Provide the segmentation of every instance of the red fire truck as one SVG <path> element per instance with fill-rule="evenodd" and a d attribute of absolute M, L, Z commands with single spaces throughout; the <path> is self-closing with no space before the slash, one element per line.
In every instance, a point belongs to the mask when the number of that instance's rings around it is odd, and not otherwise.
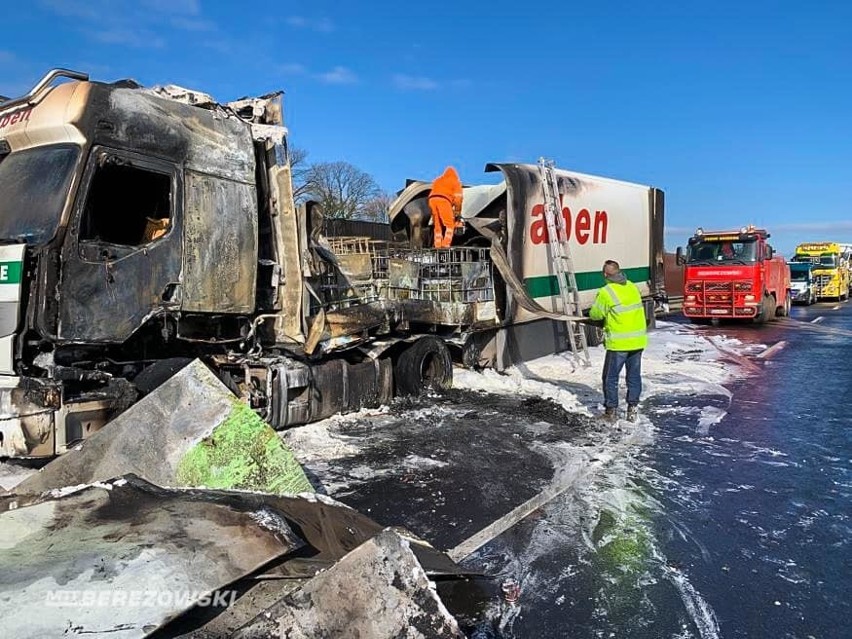
<path fill-rule="evenodd" d="M 715 319 L 748 319 L 762 323 L 778 316 L 788 316 L 791 304 L 791 280 L 790 269 L 783 257 L 778 255 L 767 241 L 770 235 L 766 230 L 748 226 L 738 230 L 706 232 L 699 227 L 689 241 L 685 252 L 680 246 L 677 250 L 677 263 L 685 266 L 684 271 L 683 314 L 695 323 Z"/>

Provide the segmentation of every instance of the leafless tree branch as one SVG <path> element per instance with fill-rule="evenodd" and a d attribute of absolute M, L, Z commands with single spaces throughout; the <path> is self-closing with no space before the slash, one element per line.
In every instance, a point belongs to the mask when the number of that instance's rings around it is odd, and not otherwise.
<path fill-rule="evenodd" d="M 325 217 L 331 219 L 364 219 L 366 215 L 365 210 L 368 205 L 372 206 L 369 215 L 375 216 L 375 201 L 383 195 L 373 176 L 345 161 L 316 163 L 309 165 L 306 170 L 303 193 L 303 198 L 312 199 L 320 203 Z"/>

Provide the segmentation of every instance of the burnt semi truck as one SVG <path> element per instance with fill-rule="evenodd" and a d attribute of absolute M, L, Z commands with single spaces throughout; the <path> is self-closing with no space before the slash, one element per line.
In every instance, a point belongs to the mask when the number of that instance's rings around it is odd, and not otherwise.
<path fill-rule="evenodd" d="M 464 230 L 457 231 L 453 241 L 461 246 L 482 247 L 493 266 L 495 283 L 493 323 L 455 336 L 464 365 L 502 368 L 566 348 L 569 326 L 554 315 L 564 313 L 545 213 L 541 165 L 496 163 L 486 165 L 485 172 L 498 176 L 496 183 L 464 186 L 461 216 Z M 649 325 L 654 323 L 655 311 L 667 302 L 664 278 L 664 192 L 659 188 L 559 169 L 555 171 L 562 224 L 571 254 L 578 291 L 578 307 L 573 312 L 587 314 L 599 288 L 605 284 L 601 271 L 604 261 L 614 258 L 642 293 Z M 393 237 L 413 250 L 426 243 L 432 232 L 429 226 L 429 183 L 410 179 L 390 208 L 389 215 Z M 593 324 L 580 324 L 590 345 L 599 345 L 601 333 Z"/>
<path fill-rule="evenodd" d="M 172 86 L 145 88 L 132 81 L 93 83 L 84 73 L 52 70 L 27 95 L 0 103 L 0 457 L 43 457 L 58 454 L 93 433 L 194 358 L 201 358 L 225 385 L 278 429 L 389 401 L 395 395 L 451 385 L 453 359 L 472 365 L 506 365 L 529 355 L 519 344 L 565 348 L 565 309 L 559 309 L 541 224 L 541 195 L 532 166 L 502 165 L 504 186 L 470 197 L 471 224 L 449 250 L 423 247 L 418 233 L 429 219 L 406 216 L 394 242 L 324 237 L 322 211 L 313 203 L 294 203 L 281 92 L 222 104 L 205 94 Z M 559 177 L 578 255 L 591 248 L 581 286 L 587 292 L 603 282 L 594 275 L 603 259 L 624 259 L 650 300 L 662 291 L 662 191 L 563 173 Z M 404 191 L 394 207 L 411 212 L 411 191 Z M 512 331 L 521 324 L 528 327 L 520 337 Z"/>

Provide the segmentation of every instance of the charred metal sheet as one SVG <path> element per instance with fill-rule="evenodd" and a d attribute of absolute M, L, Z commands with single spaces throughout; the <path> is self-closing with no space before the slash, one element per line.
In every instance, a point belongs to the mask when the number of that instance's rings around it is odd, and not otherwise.
<path fill-rule="evenodd" d="M 30 477 L 17 487 L 16 492 L 30 494 L 71 485 L 85 484 L 131 473 L 160 485 L 176 485 L 177 469 L 182 458 L 192 446 L 211 434 L 215 428 L 225 420 L 233 407 L 234 396 L 203 363 L 196 360 L 89 438 L 76 450 L 71 450 L 51 462 L 37 474 Z"/>
<path fill-rule="evenodd" d="M 388 259 L 388 278 L 391 289 L 399 289 L 395 296 L 405 299 L 410 296 L 406 293 L 419 289 L 420 264 L 404 258 L 399 257 Z"/>
<path fill-rule="evenodd" d="M 389 222 L 393 228 L 395 218 L 402 212 L 406 205 L 416 199 L 427 197 L 428 193 L 431 189 L 431 182 L 411 181 L 390 205 L 388 210 Z"/>
<path fill-rule="evenodd" d="M 463 200 L 461 216 L 465 220 L 473 218 L 485 211 L 496 201 L 506 193 L 507 187 L 505 180 L 495 185 L 480 185 L 468 187 L 463 189 Z"/>
<path fill-rule="evenodd" d="M 661 189 L 652 188 L 649 195 L 650 199 L 651 221 L 652 226 L 650 248 L 651 258 L 650 262 L 652 270 L 651 277 L 652 283 L 652 293 L 656 301 L 662 304 L 668 301 L 666 282 L 666 257 L 664 243 L 664 224 L 665 194 Z"/>
<path fill-rule="evenodd" d="M 301 376 L 287 365 L 273 367 L 273 384 L 275 388 L 269 422 L 276 428 L 307 423 L 342 412 L 356 411 L 364 407 L 376 407 L 391 400 L 393 393 L 393 379 L 390 359 L 372 359 L 359 363 L 350 363 L 341 358 L 313 365 L 307 377 Z"/>
<path fill-rule="evenodd" d="M 130 383 L 120 378 L 112 379 L 102 386 L 84 393 L 63 393 L 61 382 L 56 379 L 0 376 L 0 457 L 15 457 L 24 458 L 51 457 L 65 451 L 67 447 L 87 438 L 95 433 L 113 416 L 131 405 L 137 399 L 137 393 Z"/>
<path fill-rule="evenodd" d="M 232 585 L 240 594 L 234 603 L 223 611 L 192 608 L 151 635 L 152 639 L 217 639 L 225 636 L 230 637 L 241 628 L 251 625 L 261 611 L 266 610 L 306 583 L 316 575 L 333 567 L 348 551 L 333 550 L 314 539 L 307 547 L 273 561 L 257 573 L 249 575 Z M 480 575 L 464 570 L 445 554 L 403 529 L 391 529 L 408 543 L 418 562 L 430 579 L 440 579 L 439 588 L 446 592 L 447 585 L 456 582 L 466 584 Z M 338 503 L 335 511 L 333 501 L 321 497 L 312 505 L 316 510 L 316 516 L 323 526 L 332 528 L 332 534 L 346 535 L 357 529 L 356 536 L 368 533 L 363 542 L 381 532 L 379 526 L 373 533 L 361 516 Z M 295 514 L 295 505 L 275 505 L 281 509 L 296 530 L 303 530 L 304 524 L 291 519 Z M 333 528 L 339 520 L 348 527 Z M 460 588 L 464 595 L 470 596 L 469 589 Z"/>
<path fill-rule="evenodd" d="M 17 503 L 13 509 L 7 499 L 0 513 L 0 612 L 5 635 L 22 638 L 55 636 L 72 633 L 109 637 L 143 637 L 178 613 L 227 587 L 231 582 L 304 545 L 304 541 L 293 532 L 284 512 L 258 498 L 244 500 L 241 494 L 165 490 L 131 477 Z"/>
<path fill-rule="evenodd" d="M 208 107 L 214 107 L 217 103 L 209 94 L 195 90 L 182 87 L 170 84 L 171 85 L 157 85 L 146 91 L 155 95 L 193 106 Z"/>
<path fill-rule="evenodd" d="M 374 303 L 362 304 L 326 312 L 325 321 L 327 334 L 332 339 L 343 336 L 361 334 L 368 329 L 375 328 L 388 322 L 387 312 L 383 303 L 376 302 Z"/>
<path fill-rule="evenodd" d="M 266 508 L 286 519 L 288 524 L 313 550 L 306 554 L 320 564 L 327 565 L 336 561 L 365 541 L 380 532 L 382 528 L 377 522 L 328 497 L 311 494 L 278 496 L 255 492 L 197 489 L 162 489 L 131 474 L 124 478 L 130 488 L 159 496 L 166 495 L 185 496 L 189 499 L 223 505 L 240 511 L 253 512 Z M 28 494 L 17 493 L 17 486 L 12 494 L 0 495 L 0 514 L 54 499 L 54 493 Z M 441 571 L 445 568 L 446 555 L 426 545 L 418 544 L 413 547 L 424 566 L 437 566 Z M 273 562 L 263 569 L 273 569 L 277 564 Z M 58 489 L 55 495 L 61 495 L 64 489 Z M 0 526 L 0 536 L 4 531 L 4 527 Z M 441 556 L 440 562 L 436 557 L 436 553 Z"/>
<path fill-rule="evenodd" d="M 0 457 L 34 457 L 54 454 L 53 411 L 60 406 L 61 391 L 56 383 L 46 380 L 0 376 Z"/>
<path fill-rule="evenodd" d="M 279 281 L 278 296 L 281 312 L 274 325 L 275 339 L 278 343 L 305 343 L 305 328 L 303 324 L 304 282 L 303 250 L 307 245 L 305 224 L 300 222 L 292 198 L 292 186 L 290 166 L 273 166 L 269 171 L 270 197 L 275 209 L 272 216 L 274 243 L 278 263 L 282 266 L 283 274 Z M 301 207 L 300 212 L 306 211 Z"/>
<path fill-rule="evenodd" d="M 386 530 L 350 553 L 334 566 L 316 576 L 295 592 L 289 594 L 233 635 L 242 639 L 265 637 L 273 638 L 310 639 L 317 637 L 356 636 L 364 639 L 389 639 L 403 637 L 411 639 L 459 638 L 464 637 L 457 622 L 443 604 L 406 541 L 390 530 Z"/>
<path fill-rule="evenodd" d="M 437 302 L 426 300 L 407 300 L 402 303 L 403 315 L 411 324 L 457 326 L 472 330 L 487 327 L 495 327 L 499 320 L 497 315 L 495 301 L 469 302 Z"/>
<path fill-rule="evenodd" d="M 93 98 L 89 116 L 95 122 L 107 122 L 110 126 L 92 126 L 96 143 L 115 145 L 119 148 L 132 148 L 139 152 L 180 162 L 188 169 L 238 182 L 253 183 L 255 178 L 255 159 L 250 124 L 221 110 L 215 111 L 157 96 L 143 90 L 93 83 Z"/>
<path fill-rule="evenodd" d="M 277 493 L 313 492 L 313 488 L 293 455 L 276 434 L 251 408 L 239 401 L 200 361 L 196 360 L 75 448 L 48 464 L 37 474 L 30 477 L 15 490 L 20 493 L 36 493 L 69 485 L 90 483 L 131 472 L 160 485 L 175 486 L 206 486 L 214 488 L 237 488 Z M 66 418 L 66 430 L 73 421 Z"/>
<path fill-rule="evenodd" d="M 356 285 L 366 283 L 372 280 L 373 268 L 371 255 L 367 253 L 352 253 L 337 256 L 337 263 L 342 272 Z"/>
<path fill-rule="evenodd" d="M 431 217 L 431 211 L 426 203 L 432 184 L 428 182 L 411 181 L 391 204 L 389 208 L 390 225 L 395 234 L 405 230 L 411 242 L 412 248 L 418 249 L 422 248 L 422 234 L 415 231 L 427 228 Z M 494 205 L 502 203 L 507 190 L 507 183 L 503 181 L 495 185 L 464 186 L 461 218 L 467 221 L 475 219 L 479 216 L 492 216 Z"/>
<path fill-rule="evenodd" d="M 257 225 L 257 201 L 254 186 L 187 171 L 185 175 L 186 185 L 184 232 L 183 289 L 182 310 L 199 312 L 250 313 L 254 311 L 256 286 L 258 242 Z"/>

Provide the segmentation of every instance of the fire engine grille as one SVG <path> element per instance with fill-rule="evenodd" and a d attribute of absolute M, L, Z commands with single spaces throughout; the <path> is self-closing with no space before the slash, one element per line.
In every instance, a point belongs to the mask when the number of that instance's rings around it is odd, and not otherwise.
<path fill-rule="evenodd" d="M 729 317 L 736 316 L 743 317 L 754 316 L 756 312 L 755 308 L 746 302 L 746 294 L 753 291 L 753 283 L 749 280 L 720 281 L 716 280 L 692 280 L 687 282 L 685 288 L 686 298 L 684 302 L 684 314 L 702 317 Z"/>
<path fill-rule="evenodd" d="M 729 292 L 733 290 L 738 292 L 751 291 L 753 285 L 750 280 L 730 281 L 698 280 L 692 280 L 687 283 L 686 288 L 686 292 L 692 292 L 699 293 L 707 291 Z"/>

